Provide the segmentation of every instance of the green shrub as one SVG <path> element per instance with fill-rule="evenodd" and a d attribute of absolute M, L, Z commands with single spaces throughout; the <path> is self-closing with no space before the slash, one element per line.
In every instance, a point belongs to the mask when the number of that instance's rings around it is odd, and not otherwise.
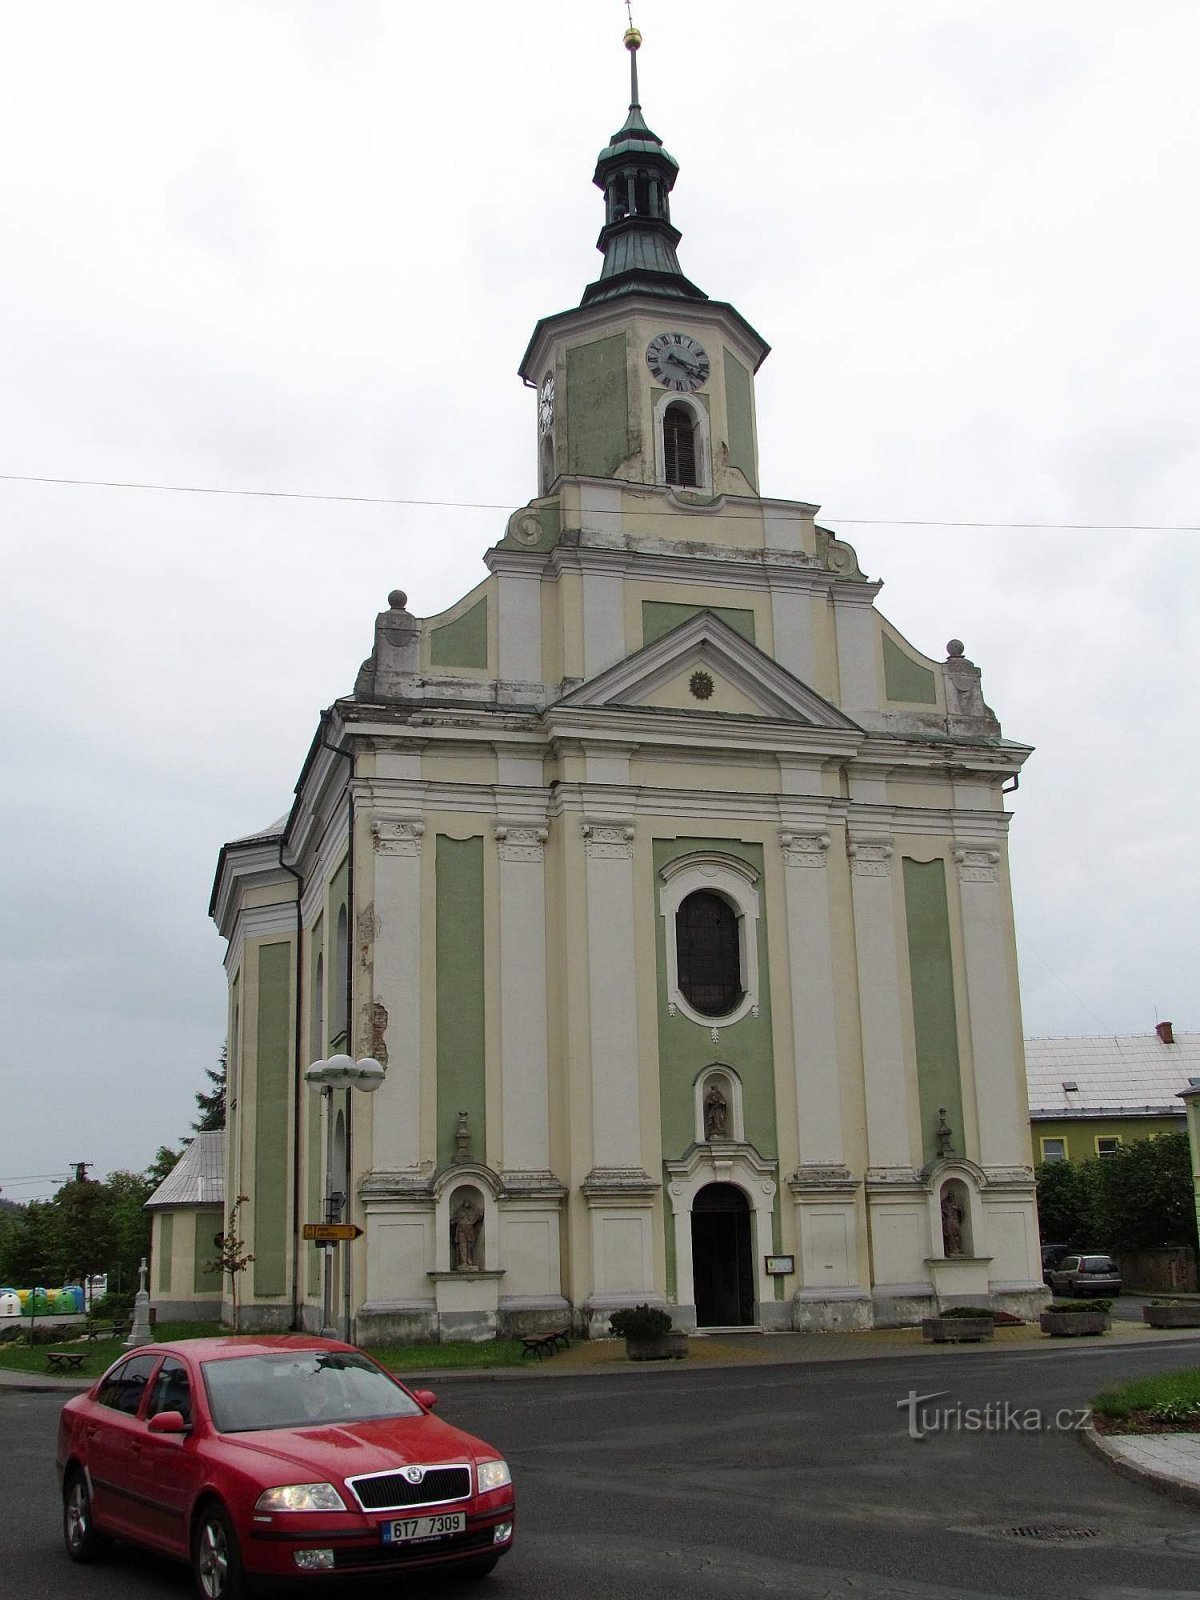
<path fill-rule="evenodd" d="M 93 1301 L 90 1308 L 90 1315 L 97 1320 L 117 1320 L 131 1317 L 134 1305 L 134 1294 L 130 1292 L 124 1293 L 110 1292 Z"/>
<path fill-rule="evenodd" d="M 1056 1299 L 1044 1308 L 1044 1313 L 1053 1315 L 1077 1312 L 1095 1311 L 1108 1312 L 1113 1304 L 1112 1298 L 1099 1297 L 1086 1299 Z"/>
<path fill-rule="evenodd" d="M 995 1315 L 991 1308 L 985 1307 L 957 1306 L 939 1312 L 938 1316 L 942 1318 L 986 1318 L 994 1320 Z"/>
<path fill-rule="evenodd" d="M 1158 1421 L 1169 1422 L 1189 1422 L 1200 1418 L 1200 1400 L 1180 1397 L 1172 1397 L 1152 1405 L 1148 1408 L 1146 1415 Z"/>
<path fill-rule="evenodd" d="M 643 1304 L 620 1310 L 611 1315 L 610 1324 L 613 1334 L 628 1339 L 656 1339 L 672 1331 L 670 1315 L 662 1309 Z"/>

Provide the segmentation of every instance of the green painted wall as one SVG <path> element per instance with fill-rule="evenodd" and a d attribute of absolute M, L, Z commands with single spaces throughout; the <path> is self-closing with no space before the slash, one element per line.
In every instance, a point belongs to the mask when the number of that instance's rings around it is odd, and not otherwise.
<path fill-rule="evenodd" d="M 1066 1145 L 1066 1160 L 1081 1161 L 1096 1156 L 1096 1137 L 1117 1137 L 1125 1144 L 1169 1133 L 1186 1132 L 1186 1114 L 1182 1112 L 1178 1118 L 1136 1118 L 1102 1117 L 1094 1119 L 1030 1119 L 1034 1162 L 1041 1162 L 1041 1140 L 1045 1138 L 1062 1138 Z"/>
<path fill-rule="evenodd" d="M 939 1109 L 944 1107 L 958 1153 L 965 1154 L 963 1134 L 964 1123 L 945 866 L 941 859 L 926 863 L 905 857 L 903 861 L 904 897 L 919 1090 L 923 1156 L 926 1162 L 936 1159 Z"/>
<path fill-rule="evenodd" d="M 726 347 L 724 351 L 724 369 L 728 426 L 729 465 L 740 470 L 757 493 L 757 475 L 755 463 L 753 411 L 751 374 Z"/>
<path fill-rule="evenodd" d="M 642 601 L 642 622 L 643 644 L 648 644 L 679 626 L 704 609 L 710 611 L 751 643 L 755 643 L 755 619 L 753 611 L 749 609 L 697 605 L 657 601 Z"/>
<path fill-rule="evenodd" d="M 321 1119 L 321 1099 L 318 1091 L 306 1089 L 303 1094 L 306 1119 L 306 1157 L 305 1214 L 301 1221 L 324 1221 L 322 1177 L 323 1159 Z M 314 924 L 311 937 L 309 967 L 309 1025 L 310 1055 L 313 1060 L 325 1058 L 328 1050 L 325 1026 L 326 1004 L 318 1002 L 319 993 L 326 980 L 324 957 L 324 917 Z M 323 1254 L 314 1243 L 302 1247 L 305 1255 L 307 1292 L 310 1297 L 319 1296 L 322 1289 Z"/>
<path fill-rule="evenodd" d="M 159 1256 L 157 1266 L 157 1292 L 162 1295 L 168 1295 L 171 1289 L 174 1216 L 169 1211 L 159 1215 L 158 1241 L 159 1247 Z"/>
<path fill-rule="evenodd" d="M 432 665 L 465 668 L 487 668 L 488 658 L 487 602 L 485 597 L 457 618 L 432 630 L 430 638 L 430 657 Z"/>
<path fill-rule="evenodd" d="M 567 472 L 611 478 L 630 454 L 629 401 L 625 334 L 617 334 L 568 350 L 566 360 L 566 412 Z"/>
<path fill-rule="evenodd" d="M 935 678 L 933 672 L 908 656 L 887 633 L 882 633 L 882 640 L 886 699 L 901 702 L 936 705 Z"/>
<path fill-rule="evenodd" d="M 662 1146 L 667 1159 L 679 1159 L 695 1138 L 694 1083 L 703 1070 L 718 1061 L 730 1066 L 741 1078 L 746 1139 L 767 1159 L 777 1155 L 771 1010 L 767 945 L 767 923 L 762 891 L 762 847 L 756 844 L 709 838 L 658 839 L 654 843 L 655 907 Z M 758 887 L 760 901 L 757 931 L 761 1014 L 756 1018 L 749 1014 L 733 1025 L 720 1027 L 719 1044 L 713 1045 L 708 1028 L 680 1014 L 669 1016 L 664 921 L 658 909 L 659 872 L 670 862 L 700 851 L 718 851 L 745 861 L 759 874 Z M 668 1215 L 668 1257 L 673 1262 L 670 1234 L 673 1225 Z"/>
<path fill-rule="evenodd" d="M 196 1212 L 193 1260 L 193 1292 L 214 1296 L 220 1294 L 222 1287 L 222 1275 L 218 1272 L 205 1270 L 205 1262 L 214 1259 L 217 1253 L 217 1247 L 214 1242 L 215 1236 L 223 1231 L 224 1221 L 222 1212 L 205 1210 Z"/>
<path fill-rule="evenodd" d="M 253 1266 L 254 1295 L 283 1295 L 287 1289 L 287 1232 L 290 1040 L 292 959 L 290 943 L 272 943 L 258 949 L 257 1058 L 253 1205 L 254 1209 Z"/>
<path fill-rule="evenodd" d="M 448 1163 L 454 1155 L 458 1112 L 468 1112 L 473 1157 L 483 1161 L 486 1151 L 485 1102 L 485 1045 L 483 837 L 458 840 L 438 834 L 435 853 L 436 897 L 435 963 L 437 1088 L 437 1144 L 439 1165 Z"/>

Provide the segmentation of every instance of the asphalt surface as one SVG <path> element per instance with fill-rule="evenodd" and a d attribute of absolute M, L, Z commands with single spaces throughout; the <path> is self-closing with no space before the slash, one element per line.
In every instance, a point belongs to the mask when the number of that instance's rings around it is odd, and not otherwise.
<path fill-rule="evenodd" d="M 442 1416 L 493 1441 L 511 1461 L 520 1496 L 517 1546 L 492 1577 L 479 1583 L 405 1582 L 404 1594 L 480 1593 L 497 1600 L 693 1600 L 848 1595 L 973 1600 L 1002 1596 L 1200 1599 L 1200 1515 L 1116 1474 L 1066 1429 L 1028 1427 L 1035 1408 L 1045 1420 L 1078 1408 L 1107 1382 L 1200 1362 L 1200 1340 L 1161 1345 L 969 1350 L 945 1356 L 898 1354 L 869 1361 L 701 1370 L 670 1364 L 522 1382 L 465 1376 L 440 1380 Z M 59 1395 L 0 1391 L 0 1593 L 25 1600 L 183 1599 L 191 1589 L 185 1570 L 122 1546 L 103 1566 L 74 1569 L 61 1552 L 53 1457 Z M 948 1391 L 916 1408 L 918 1418 L 951 1418 L 918 1442 L 909 1437 L 907 1395 Z M 970 1433 L 962 1407 L 993 1420 Z M 356 1592 L 322 1585 L 324 1596 Z"/>

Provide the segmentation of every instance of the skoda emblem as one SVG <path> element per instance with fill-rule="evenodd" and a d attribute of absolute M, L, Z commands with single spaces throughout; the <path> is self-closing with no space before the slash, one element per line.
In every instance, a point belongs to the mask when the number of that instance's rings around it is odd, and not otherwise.
<path fill-rule="evenodd" d="M 420 1466 L 411 1465 L 404 1468 L 404 1474 L 407 1480 L 414 1485 L 422 1482 L 424 1475 L 424 1468 Z"/>

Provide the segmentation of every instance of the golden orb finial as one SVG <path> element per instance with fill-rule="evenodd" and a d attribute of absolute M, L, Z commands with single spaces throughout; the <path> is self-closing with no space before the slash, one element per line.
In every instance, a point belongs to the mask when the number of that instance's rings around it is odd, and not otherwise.
<path fill-rule="evenodd" d="M 631 51 L 636 51 L 642 43 L 642 36 L 639 30 L 635 27 L 631 25 L 626 31 L 624 35 L 624 43 L 627 49 Z"/>

